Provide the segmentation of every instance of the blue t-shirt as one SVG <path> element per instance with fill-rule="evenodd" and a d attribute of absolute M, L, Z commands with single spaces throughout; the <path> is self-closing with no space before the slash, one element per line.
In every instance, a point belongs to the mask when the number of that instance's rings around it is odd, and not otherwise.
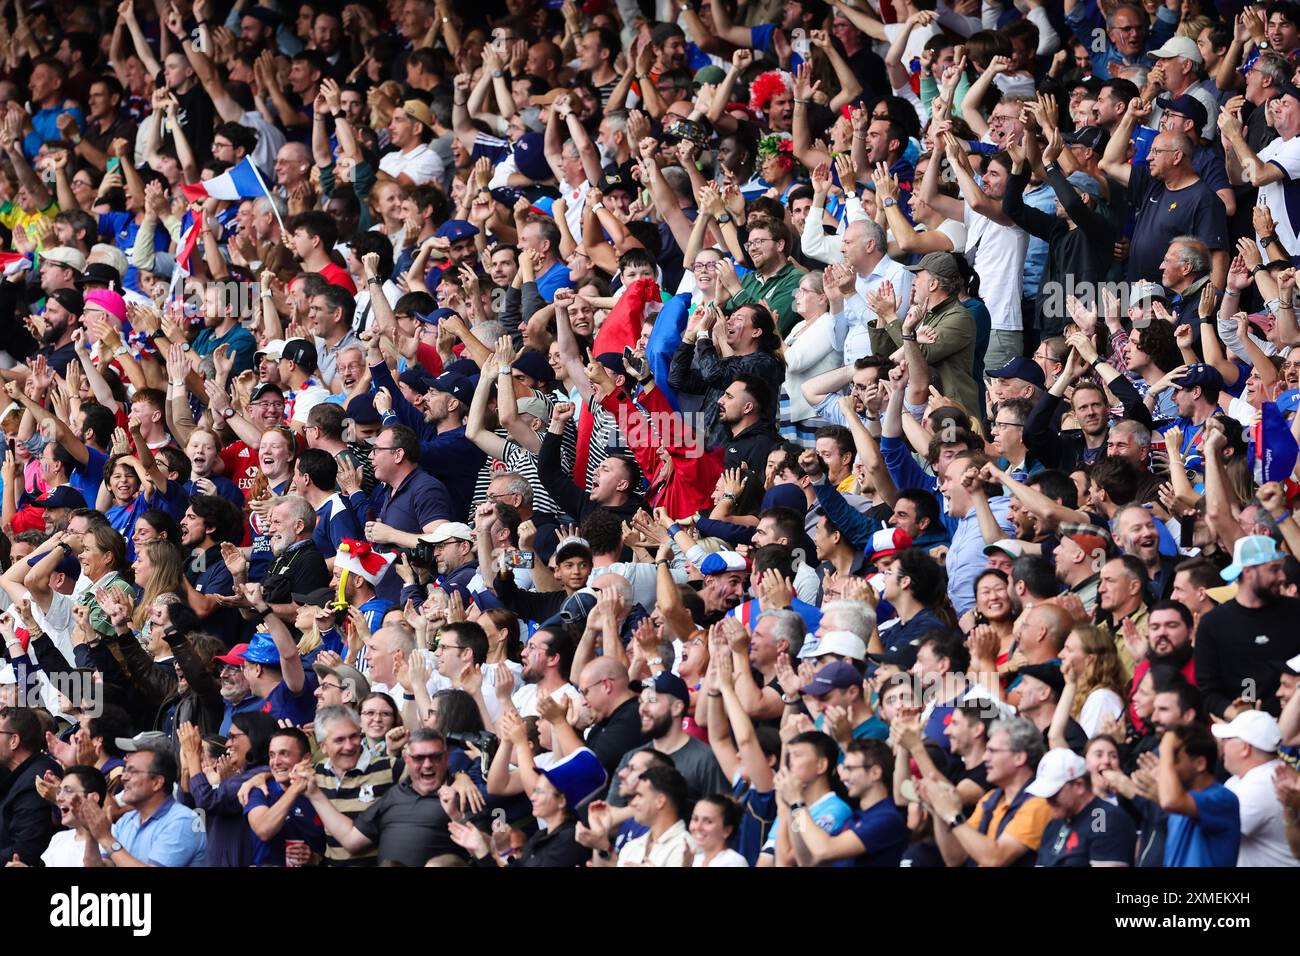
<path fill-rule="evenodd" d="M 743 776 L 734 783 L 732 793 L 742 808 L 741 821 L 733 839 L 736 851 L 745 857 L 750 866 L 755 866 L 763 846 L 778 815 L 775 790 L 760 794 Z"/>
<path fill-rule="evenodd" d="M 1169 813 L 1165 848 L 1165 867 L 1235 867 L 1240 845 L 1240 806 L 1237 796 L 1221 784 L 1217 782 L 1202 790 L 1191 791 L 1190 795 L 1197 806 L 1198 818 L 1193 818 L 1177 813 Z"/>
<path fill-rule="evenodd" d="M 807 807 L 807 811 L 817 826 L 829 835 L 834 836 L 842 830 L 853 815 L 851 806 L 832 791 Z M 774 852 L 781 824 L 779 819 L 771 828 L 763 850 Z"/>
<path fill-rule="evenodd" d="M 902 855 L 911 840 L 905 817 L 887 797 L 866 809 L 856 811 L 845 828 L 858 838 L 865 851 L 853 859 L 839 861 L 836 865 L 841 866 L 894 868 L 899 867 Z"/>
<path fill-rule="evenodd" d="M 87 463 L 74 469 L 69 479 L 69 485 L 81 491 L 89 507 L 94 505 L 100 487 L 103 481 L 103 469 L 110 455 L 87 444 L 86 448 L 88 456 Z"/>
<path fill-rule="evenodd" d="M 1134 863 L 1137 837 L 1135 825 L 1128 813 L 1099 798 L 1094 798 L 1071 820 L 1052 820 L 1044 831 L 1037 858 L 1037 865 L 1047 867 L 1086 867 L 1096 863 L 1117 863 L 1130 866 Z"/>
<path fill-rule="evenodd" d="M 285 866 L 285 845 L 288 840 L 304 841 L 316 853 L 324 855 L 326 848 L 325 833 L 321 819 L 305 796 L 299 796 L 295 801 L 281 828 L 268 842 L 264 842 L 253 833 L 253 866 Z M 284 793 L 284 788 L 272 778 L 267 784 L 268 793 L 264 794 L 256 788 L 251 791 L 244 813 L 247 818 L 255 808 L 275 806 Z"/>
<path fill-rule="evenodd" d="M 317 522 L 313 532 L 313 540 L 322 556 L 327 559 L 335 557 L 339 545 L 344 538 L 361 540 L 363 536 L 360 526 L 352 512 L 338 494 L 332 496 L 316 511 Z"/>
<path fill-rule="evenodd" d="M 316 707 L 315 690 L 318 684 L 318 679 L 313 669 L 304 668 L 304 686 L 297 696 L 290 692 L 283 681 L 277 684 L 263 704 L 261 710 L 279 720 L 287 719 L 295 726 L 300 727 L 313 721 Z"/>

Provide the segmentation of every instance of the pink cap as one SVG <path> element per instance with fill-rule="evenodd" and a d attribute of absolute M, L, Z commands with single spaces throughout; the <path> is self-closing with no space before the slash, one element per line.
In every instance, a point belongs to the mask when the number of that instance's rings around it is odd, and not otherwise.
<path fill-rule="evenodd" d="M 124 321 L 126 317 L 126 304 L 123 296 L 113 290 L 98 289 L 89 291 L 84 294 L 85 305 L 95 305 L 112 315 L 120 321 Z"/>

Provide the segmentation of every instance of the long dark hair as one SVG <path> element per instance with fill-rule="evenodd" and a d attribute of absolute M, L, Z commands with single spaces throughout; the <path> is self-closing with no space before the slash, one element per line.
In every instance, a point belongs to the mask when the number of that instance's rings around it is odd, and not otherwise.
<path fill-rule="evenodd" d="M 782 339 L 777 331 L 775 318 L 770 310 L 762 304 L 756 303 L 749 303 L 745 306 L 752 310 L 752 325 L 762 333 L 759 343 L 759 350 L 775 355 L 784 363 L 784 358 L 781 351 L 782 345 Z"/>
<path fill-rule="evenodd" d="M 437 705 L 437 717 L 435 729 L 445 737 L 455 733 L 462 733 L 484 731 L 484 726 L 481 715 L 473 697 L 465 691 L 456 689 L 444 689 L 436 693 L 433 698 Z"/>
<path fill-rule="evenodd" d="M 235 715 L 232 719 L 232 723 L 249 736 L 249 750 L 245 765 L 250 768 L 269 764 L 269 745 L 271 740 L 280 729 L 277 720 L 270 715 L 259 711 L 251 711 Z"/>

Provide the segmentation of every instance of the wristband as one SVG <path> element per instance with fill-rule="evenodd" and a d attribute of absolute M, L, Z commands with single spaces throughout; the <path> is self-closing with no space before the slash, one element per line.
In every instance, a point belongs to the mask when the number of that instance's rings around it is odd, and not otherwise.
<path fill-rule="evenodd" d="M 789 805 L 790 811 L 793 814 L 805 809 L 807 805 L 802 801 L 794 801 Z"/>
<path fill-rule="evenodd" d="M 1265 247 L 1271 244 L 1279 243 L 1279 238 L 1274 234 L 1266 236 L 1261 236 L 1259 239 L 1260 244 Z"/>
<path fill-rule="evenodd" d="M 708 691 L 708 696 L 712 698 L 718 698 L 722 697 L 722 693 L 719 691 Z"/>
<path fill-rule="evenodd" d="M 409 701 L 415 701 L 416 699 L 415 695 L 411 694 L 407 694 L 403 693 L 403 699 Z"/>
<path fill-rule="evenodd" d="M 783 693 L 780 698 L 784 704 L 788 706 L 794 706 L 799 704 L 800 700 L 797 695 L 792 699 Z"/>
<path fill-rule="evenodd" d="M 901 337 L 903 341 L 908 342 L 914 342 L 918 341 L 916 334 L 910 334 L 904 333 Z"/>
<path fill-rule="evenodd" d="M 367 277 L 367 284 L 381 284 L 381 280 L 376 276 Z"/>
<path fill-rule="evenodd" d="M 1236 298 L 1240 297 L 1240 290 L 1226 289 L 1223 293 L 1225 297 L 1231 297 Z"/>
<path fill-rule="evenodd" d="M 668 528 L 669 534 L 674 537 L 678 534 L 682 533 L 683 529 L 679 523 L 673 522 L 675 523 L 670 524 Z"/>
<path fill-rule="evenodd" d="M 661 656 L 657 656 L 647 660 L 647 665 L 651 667 L 658 666 L 663 666 L 663 660 Z"/>

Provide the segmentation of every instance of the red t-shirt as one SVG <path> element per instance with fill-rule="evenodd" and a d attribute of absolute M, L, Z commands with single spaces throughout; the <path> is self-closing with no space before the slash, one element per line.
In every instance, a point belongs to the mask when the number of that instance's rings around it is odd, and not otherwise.
<path fill-rule="evenodd" d="M 257 449 L 251 448 L 241 439 L 221 449 L 220 456 L 225 466 L 225 475 L 234 482 L 247 499 L 256 477 L 260 473 L 259 454 Z"/>
<path fill-rule="evenodd" d="M 330 283 L 345 289 L 355 297 L 357 290 L 355 284 L 347 270 L 333 263 L 331 263 L 320 270 L 320 274 Z"/>

